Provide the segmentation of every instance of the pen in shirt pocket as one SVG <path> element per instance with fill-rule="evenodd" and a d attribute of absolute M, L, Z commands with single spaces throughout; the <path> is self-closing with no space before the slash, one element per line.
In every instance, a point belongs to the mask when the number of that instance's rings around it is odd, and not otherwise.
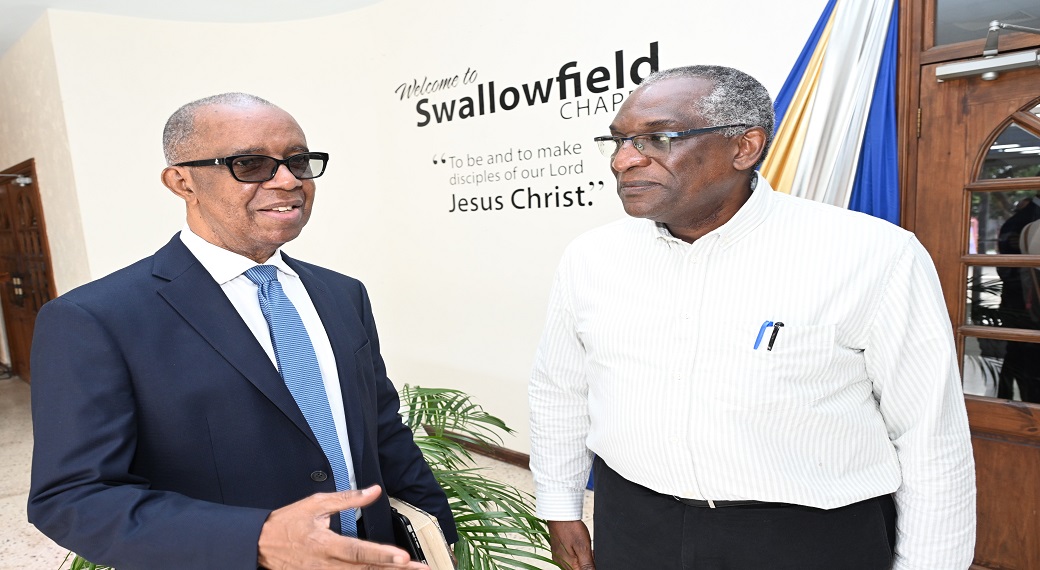
<path fill-rule="evenodd" d="M 780 328 L 784 327 L 784 323 L 777 321 L 777 322 L 766 320 L 762 324 L 758 333 L 753 349 L 756 350 L 760 347 L 762 341 L 766 330 L 771 327 L 773 329 L 767 344 L 767 351 L 771 351 L 777 338 Z"/>

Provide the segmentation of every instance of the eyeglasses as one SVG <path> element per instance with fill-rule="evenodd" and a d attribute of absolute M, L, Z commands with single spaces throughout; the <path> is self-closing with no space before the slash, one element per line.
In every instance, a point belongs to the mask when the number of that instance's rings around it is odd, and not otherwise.
<path fill-rule="evenodd" d="M 329 153 L 315 152 L 304 152 L 280 159 L 264 155 L 247 154 L 177 163 L 172 166 L 208 166 L 223 165 L 227 167 L 234 178 L 238 181 L 248 183 L 257 183 L 269 181 L 274 178 L 279 167 L 284 164 L 297 179 L 303 180 L 317 178 L 323 174 L 329 157 Z"/>
<path fill-rule="evenodd" d="M 653 159 L 662 159 L 668 156 L 673 139 L 692 136 L 734 127 L 747 127 L 744 123 L 693 129 L 676 132 L 659 132 L 634 135 L 629 137 L 611 136 L 601 136 L 594 139 L 603 155 L 608 158 L 613 158 L 621 148 L 625 141 L 632 141 L 633 147 L 643 156 Z"/>

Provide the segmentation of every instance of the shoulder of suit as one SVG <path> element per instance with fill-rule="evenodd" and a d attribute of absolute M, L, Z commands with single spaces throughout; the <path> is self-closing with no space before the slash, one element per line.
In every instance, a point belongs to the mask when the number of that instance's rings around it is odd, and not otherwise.
<path fill-rule="evenodd" d="M 364 286 L 360 280 L 350 276 L 328 268 L 294 258 L 283 252 L 283 259 L 295 270 L 300 273 L 302 278 L 306 278 L 307 274 L 323 281 L 327 283 L 339 285 Z"/>

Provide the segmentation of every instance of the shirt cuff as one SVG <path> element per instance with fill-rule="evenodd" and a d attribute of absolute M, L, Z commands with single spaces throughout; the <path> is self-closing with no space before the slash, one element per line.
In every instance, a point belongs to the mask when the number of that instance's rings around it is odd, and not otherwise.
<path fill-rule="evenodd" d="M 584 489 L 572 490 L 537 490 L 536 515 L 544 520 L 563 521 L 581 520 L 583 512 Z"/>

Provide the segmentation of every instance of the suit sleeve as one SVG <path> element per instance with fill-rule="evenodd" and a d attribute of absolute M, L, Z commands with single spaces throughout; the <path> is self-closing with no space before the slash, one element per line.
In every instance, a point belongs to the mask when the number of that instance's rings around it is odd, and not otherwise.
<path fill-rule="evenodd" d="M 378 450 L 380 466 L 387 494 L 401 499 L 436 516 L 447 541 L 454 544 L 458 539 L 456 526 L 444 492 L 434 477 L 420 450 L 414 443 L 412 433 L 403 422 L 400 413 L 400 402 L 397 390 L 387 376 L 386 368 L 379 349 L 379 342 L 369 298 L 366 289 L 361 285 L 361 316 L 371 345 L 378 407 Z"/>
<path fill-rule="evenodd" d="M 82 307 L 65 299 L 57 299 L 42 307 L 37 319 L 31 354 L 34 443 L 31 486 L 27 509 L 29 520 L 54 541 L 96 563 L 112 565 L 122 570 L 157 567 L 197 568 L 256 569 L 259 531 L 271 511 L 222 505 L 193 499 L 177 493 L 150 489 L 149 482 L 131 473 L 137 442 L 137 409 L 130 370 L 117 343 L 101 321 Z"/>

